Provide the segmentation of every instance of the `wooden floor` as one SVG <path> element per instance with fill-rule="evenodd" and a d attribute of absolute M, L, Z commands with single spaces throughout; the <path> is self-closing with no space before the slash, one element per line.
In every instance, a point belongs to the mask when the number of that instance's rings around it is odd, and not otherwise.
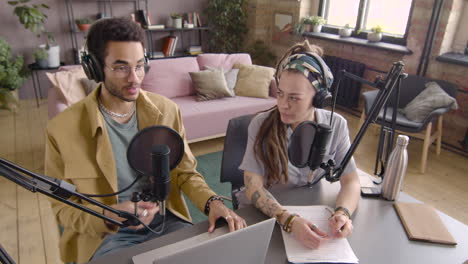
<path fill-rule="evenodd" d="M 32 193 L 0 177 L 0 242 L 17 263 L 60 263 L 58 249 L 58 236 L 56 224 L 48 202 L 43 195 Z M 428 161 L 427 171 L 424 175 L 419 172 L 419 166 L 422 141 L 411 139 L 408 149 L 409 157 L 409 165 L 404 183 L 403 190 L 414 197 L 424 202 L 432 205 L 441 211 L 468 225 L 468 159 L 462 156 L 443 149 L 440 156 L 435 155 L 435 146 L 431 146 Z M 0 157 L 7 159 L 37 173 L 43 173 L 44 147 L 44 131 L 47 121 L 47 104 L 44 99 L 38 109 L 34 100 L 23 100 L 19 110 L 15 115 L 0 109 Z M 368 130 L 365 137 L 354 155 L 359 167 L 363 170 L 372 174 L 374 167 L 377 139 L 377 127 Z M 223 146 L 223 138 L 190 144 L 195 156 L 222 150 Z M 352 136 L 356 133 L 359 118 L 348 114 L 342 114 L 347 118 Z"/>

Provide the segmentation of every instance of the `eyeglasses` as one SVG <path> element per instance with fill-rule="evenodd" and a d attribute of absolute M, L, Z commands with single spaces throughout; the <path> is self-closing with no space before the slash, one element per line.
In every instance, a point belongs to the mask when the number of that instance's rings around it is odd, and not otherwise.
<path fill-rule="evenodd" d="M 121 65 L 112 67 L 106 66 L 108 68 L 114 73 L 116 77 L 120 78 L 124 78 L 128 76 L 132 70 L 132 67 L 131 67 L 127 65 Z M 139 77 L 143 77 L 145 74 L 145 65 L 138 65 L 133 68 L 135 72 L 135 74 Z"/>

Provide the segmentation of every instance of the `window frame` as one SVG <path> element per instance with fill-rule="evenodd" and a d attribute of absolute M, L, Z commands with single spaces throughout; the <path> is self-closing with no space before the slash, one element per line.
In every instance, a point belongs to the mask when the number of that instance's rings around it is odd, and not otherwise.
<path fill-rule="evenodd" d="M 359 7 L 356 23 L 351 37 L 363 39 L 367 39 L 367 36 L 370 31 L 369 30 L 365 31 L 363 30 L 358 34 L 357 32 L 361 30 L 364 24 L 369 6 L 368 4 L 370 0 L 360 0 Z M 380 42 L 382 42 L 405 46 L 407 45 L 407 40 L 409 29 L 411 25 L 411 21 L 414 8 L 415 0 L 411 0 L 411 5 L 408 17 L 408 21 L 406 26 L 405 33 L 403 36 L 382 32 L 382 38 Z M 329 2 L 331 0 L 320 0 L 319 5 L 318 11 L 318 15 L 327 18 L 328 14 Z M 341 27 L 326 24 L 322 26 L 322 32 L 338 35 L 338 32 Z"/>

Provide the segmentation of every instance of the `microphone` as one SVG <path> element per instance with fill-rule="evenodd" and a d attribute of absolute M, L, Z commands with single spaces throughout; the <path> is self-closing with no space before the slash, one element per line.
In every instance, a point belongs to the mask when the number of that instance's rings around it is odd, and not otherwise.
<path fill-rule="evenodd" d="M 151 192 L 154 200 L 158 201 L 160 206 L 160 215 L 164 216 L 166 207 L 165 202 L 169 194 L 170 190 L 170 174 L 169 155 L 171 151 L 167 145 L 163 144 L 152 145 L 151 153 L 152 167 L 152 173 L 150 177 L 151 188 Z"/>
<path fill-rule="evenodd" d="M 309 163 L 309 167 L 313 170 L 317 169 L 320 166 L 327 151 L 327 146 L 330 139 L 331 134 L 332 130 L 330 126 L 326 124 L 318 124 L 317 129 L 313 143 L 311 147 Z"/>
<path fill-rule="evenodd" d="M 308 166 L 313 170 L 319 168 L 327 151 L 328 142 L 329 142 L 332 130 L 330 126 L 326 124 L 320 124 L 310 121 L 305 121 L 298 125 L 291 136 L 291 137 L 288 149 L 288 156 L 291 163 L 295 166 L 301 168 Z"/>

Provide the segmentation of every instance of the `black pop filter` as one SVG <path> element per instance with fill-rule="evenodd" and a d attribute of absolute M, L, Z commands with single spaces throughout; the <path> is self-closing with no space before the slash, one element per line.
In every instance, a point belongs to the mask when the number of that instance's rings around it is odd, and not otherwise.
<path fill-rule="evenodd" d="M 140 131 L 134 136 L 129 145 L 127 152 L 127 157 L 130 167 L 136 171 L 144 175 L 153 175 L 152 160 L 152 156 L 153 146 L 158 145 L 167 145 L 170 151 L 169 164 L 170 170 L 174 169 L 180 162 L 184 154 L 184 142 L 180 135 L 174 130 L 165 126 L 151 126 L 153 127 L 148 127 Z"/>
<path fill-rule="evenodd" d="M 316 131 L 316 123 L 309 121 L 305 121 L 298 125 L 294 130 L 290 138 L 290 143 L 288 147 L 288 156 L 291 163 L 298 168 L 302 168 L 308 165 L 309 158 L 312 145 L 315 137 Z"/>
<path fill-rule="evenodd" d="M 331 133 L 331 127 L 326 124 L 320 124 L 310 121 L 305 121 L 298 125 L 291 136 L 290 143 L 288 149 L 288 156 L 291 163 L 298 168 L 302 168 L 308 166 L 313 170 L 317 169 L 323 161 L 324 156 L 327 150 L 326 148 L 328 144 Z"/>

